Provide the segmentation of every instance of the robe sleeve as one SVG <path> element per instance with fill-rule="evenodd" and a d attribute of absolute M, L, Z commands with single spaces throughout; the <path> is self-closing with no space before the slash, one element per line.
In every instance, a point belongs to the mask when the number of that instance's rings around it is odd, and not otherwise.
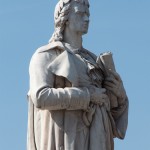
<path fill-rule="evenodd" d="M 111 113 L 110 117 L 112 125 L 113 133 L 114 133 L 114 137 L 116 137 L 120 139 L 124 139 L 126 132 L 128 124 L 128 112 L 129 102 L 127 97 L 126 96 L 124 103 L 115 108 L 111 109 Z"/>
<path fill-rule="evenodd" d="M 85 87 L 80 88 L 78 87 L 72 87 L 58 88 L 54 88 L 55 75 L 51 72 L 48 68 L 49 63 L 53 61 L 56 57 L 56 50 L 49 50 L 51 51 L 43 52 L 36 52 L 33 56 L 31 60 L 29 69 L 30 79 L 30 87 L 29 94 L 28 94 L 33 103 L 37 108 L 51 110 L 58 110 L 62 109 L 75 110 L 81 109 L 85 110 L 88 108 L 90 100 L 90 95 L 88 89 Z"/>

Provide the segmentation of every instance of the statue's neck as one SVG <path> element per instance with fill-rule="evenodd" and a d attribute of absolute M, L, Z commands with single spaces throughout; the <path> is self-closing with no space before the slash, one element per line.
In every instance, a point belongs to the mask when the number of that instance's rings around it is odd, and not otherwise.
<path fill-rule="evenodd" d="M 65 29 L 63 39 L 64 42 L 70 44 L 73 48 L 78 49 L 82 48 L 82 35 L 78 33 L 72 32 L 74 31 L 69 31 L 69 29 Z"/>

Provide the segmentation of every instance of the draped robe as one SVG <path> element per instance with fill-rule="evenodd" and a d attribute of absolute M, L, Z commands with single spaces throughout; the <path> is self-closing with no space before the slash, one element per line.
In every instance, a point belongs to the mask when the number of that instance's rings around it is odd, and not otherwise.
<path fill-rule="evenodd" d="M 27 150 L 114 150 L 113 138 L 116 137 L 123 139 L 126 131 L 128 118 L 128 101 L 126 97 L 124 105 L 111 108 L 109 102 L 105 102 L 100 105 L 95 105 L 95 112 L 90 121 L 89 120 L 90 125 L 86 123 L 86 122 L 90 107 L 90 94 L 87 88 L 94 85 L 91 78 L 88 73 L 88 61 L 94 66 L 96 63 L 96 56 L 90 52 L 84 49 L 84 54 L 81 58 L 81 54 L 74 54 L 64 43 L 58 42 L 54 42 L 56 43 L 51 43 L 38 49 L 33 56 L 31 60 L 29 69 L 30 77 L 30 89 L 28 93 L 28 105 L 29 103 L 28 123 Z M 83 60 L 85 55 L 87 61 Z M 103 77 L 100 79 L 103 80 Z"/>

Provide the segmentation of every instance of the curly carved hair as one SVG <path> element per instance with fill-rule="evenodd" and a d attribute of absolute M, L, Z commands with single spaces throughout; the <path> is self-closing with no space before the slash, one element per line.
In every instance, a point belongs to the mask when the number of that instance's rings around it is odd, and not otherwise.
<path fill-rule="evenodd" d="M 63 41 L 63 32 L 65 28 L 65 24 L 69 17 L 70 9 L 71 11 L 71 6 L 72 2 L 74 2 L 83 3 L 89 7 L 89 3 L 88 0 L 60 0 L 57 4 L 55 8 L 54 17 L 55 26 L 55 30 L 52 36 L 49 41 L 49 42 L 58 41 Z"/>

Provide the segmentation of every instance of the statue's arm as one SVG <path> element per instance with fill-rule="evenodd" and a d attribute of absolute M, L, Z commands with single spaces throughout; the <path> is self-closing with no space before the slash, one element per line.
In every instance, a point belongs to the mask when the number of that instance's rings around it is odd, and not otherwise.
<path fill-rule="evenodd" d="M 30 90 L 29 95 L 35 106 L 42 109 L 54 110 L 65 109 L 70 109 L 74 110 L 77 109 L 81 109 L 85 110 L 88 108 L 90 100 L 90 95 L 88 89 L 85 87 L 80 88 L 76 87 L 57 88 L 54 88 L 55 76 L 48 68 L 49 63 L 56 57 L 56 53 L 55 51 L 51 51 L 51 53 L 47 52 L 39 53 L 34 54 L 34 55 L 31 60 L 30 65 L 29 71 L 30 73 Z"/>

